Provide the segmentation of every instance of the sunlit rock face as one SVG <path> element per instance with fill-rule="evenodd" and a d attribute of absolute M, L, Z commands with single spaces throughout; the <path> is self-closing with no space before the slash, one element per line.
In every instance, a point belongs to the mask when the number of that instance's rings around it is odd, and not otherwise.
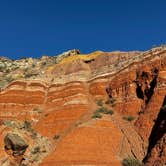
<path fill-rule="evenodd" d="M 13 61 L 5 58 L 1 58 L 0 69 L 0 79 L 1 83 L 0 100 L 0 145 L 4 146 L 4 139 L 6 134 L 13 132 L 28 139 L 28 147 L 21 159 L 15 161 L 5 153 L 5 149 L 0 149 L 0 165 L 5 164 L 10 166 L 12 162 L 16 165 L 23 164 L 35 166 L 40 165 L 44 166 L 65 165 L 105 165 L 120 166 L 124 158 L 130 156 L 143 161 L 147 166 L 157 162 L 161 164 L 165 162 L 165 125 L 164 121 L 165 113 L 163 110 L 166 92 L 166 47 L 159 47 L 145 52 L 132 51 L 134 52 L 110 52 L 112 53 L 98 51 L 86 55 L 80 54 L 80 51 L 75 49 L 64 53 L 59 56 L 44 56 L 40 59 L 35 59 L 29 58 Z M 106 113 L 106 109 L 113 113 Z M 100 112 L 95 112 L 100 109 Z"/>

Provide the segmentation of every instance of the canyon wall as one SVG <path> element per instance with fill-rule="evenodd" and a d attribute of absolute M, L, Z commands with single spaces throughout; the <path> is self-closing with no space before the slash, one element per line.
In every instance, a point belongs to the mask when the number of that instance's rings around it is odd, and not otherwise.
<path fill-rule="evenodd" d="M 31 158 L 31 160 L 26 159 L 27 165 L 43 165 L 41 166 L 90 164 L 97 165 L 113 165 L 111 166 L 121 165 L 123 159 L 129 156 L 144 161 L 146 165 L 151 165 L 158 162 L 161 166 L 165 162 L 165 108 L 166 82 L 166 49 L 161 47 L 145 52 L 113 52 L 111 53 L 97 52 L 87 55 L 78 55 L 62 56 L 55 65 L 48 57 L 42 58 L 37 68 L 46 63 L 42 61 L 46 59 L 50 65 L 40 68 L 38 75 L 32 78 L 24 78 L 13 81 L 0 90 L 0 143 L 1 147 L 0 154 L 2 160 L 0 160 L 1 164 L 10 165 L 11 155 L 8 155 L 3 148 L 4 144 L 3 140 L 5 135 L 9 132 L 21 133 L 21 135 L 27 139 L 27 135 L 36 133 L 37 137 L 33 140 L 33 136 L 29 141 L 30 146 L 33 150 L 35 143 L 42 142 L 42 138 L 48 140 L 45 145 L 47 150 L 45 154 L 39 150 L 37 153 L 39 156 L 36 161 L 32 160 L 29 149 L 25 154 L 26 158 Z M 113 115 L 101 113 L 102 118 L 92 118 L 96 111 L 102 107 L 113 111 Z M 25 127 L 12 126 L 16 123 L 30 123 L 32 127 L 24 132 Z M 18 69 L 13 74 L 23 71 Z M 102 100 L 102 104 L 96 104 Z M 132 120 L 126 120 L 129 116 Z M 15 164 L 18 164 L 16 159 Z"/>

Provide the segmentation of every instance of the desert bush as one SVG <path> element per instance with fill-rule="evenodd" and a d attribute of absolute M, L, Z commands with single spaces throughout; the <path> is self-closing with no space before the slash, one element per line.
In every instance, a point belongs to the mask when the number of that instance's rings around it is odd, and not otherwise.
<path fill-rule="evenodd" d="M 37 132 L 33 129 L 31 129 L 31 137 L 32 139 L 36 139 L 37 137 Z"/>
<path fill-rule="evenodd" d="M 31 137 L 34 139 L 36 139 L 37 135 L 37 133 L 32 127 L 32 125 L 30 121 L 26 120 L 23 122 L 23 129 L 24 129 L 29 132 L 31 133 Z"/>
<path fill-rule="evenodd" d="M 4 72 L 4 71 L 6 68 L 6 64 L 1 62 L 0 63 L 0 72 Z"/>
<path fill-rule="evenodd" d="M 102 117 L 101 113 L 106 114 L 112 115 L 114 112 L 113 110 L 108 109 L 105 107 L 101 107 L 95 111 L 92 117 L 93 118 L 102 118 Z"/>
<path fill-rule="evenodd" d="M 112 115 L 114 112 L 114 111 L 109 109 L 105 107 L 100 107 L 97 111 L 101 113 L 108 114 Z"/>
<path fill-rule="evenodd" d="M 40 108 L 36 107 L 32 109 L 34 110 L 33 111 L 38 113 L 42 113 L 44 111 Z"/>
<path fill-rule="evenodd" d="M 60 137 L 60 135 L 56 135 L 53 137 L 54 140 L 58 140 Z"/>
<path fill-rule="evenodd" d="M 32 152 L 31 153 L 33 154 L 40 153 L 40 146 L 35 146 Z"/>
<path fill-rule="evenodd" d="M 97 119 L 103 118 L 101 117 L 103 116 L 99 113 L 101 112 L 95 111 L 92 117 L 92 118 Z"/>
<path fill-rule="evenodd" d="M 41 66 L 45 66 L 47 63 L 45 61 L 41 63 Z"/>
<path fill-rule="evenodd" d="M 122 162 L 122 165 L 125 166 L 143 166 L 142 162 L 137 159 L 133 157 L 129 157 L 125 158 Z"/>
<path fill-rule="evenodd" d="M 13 127 L 13 124 L 11 120 L 5 120 L 4 122 L 3 120 L 3 125 L 7 126 L 8 127 Z M 14 125 L 14 127 L 15 127 L 15 126 Z"/>
<path fill-rule="evenodd" d="M 114 111 L 112 110 L 106 110 L 108 111 L 104 113 L 106 114 L 113 115 L 114 113 Z"/>
<path fill-rule="evenodd" d="M 32 63 L 32 68 L 35 68 L 36 64 L 34 63 Z"/>
<path fill-rule="evenodd" d="M 20 129 L 22 127 L 20 123 L 16 121 L 10 120 L 5 120 L 3 121 L 3 125 L 4 125 L 11 128 L 16 128 Z"/>
<path fill-rule="evenodd" d="M 25 120 L 23 123 L 23 128 L 27 130 L 31 130 L 32 126 L 30 121 Z"/>
<path fill-rule="evenodd" d="M 105 107 L 101 107 L 97 110 L 95 110 L 101 113 L 103 113 L 107 111 L 107 108 Z"/>
<path fill-rule="evenodd" d="M 25 73 L 25 78 L 29 78 L 33 76 L 33 74 L 31 73 Z"/>
<path fill-rule="evenodd" d="M 103 106 L 103 100 L 101 99 L 97 101 L 97 105 L 99 106 Z"/>
<path fill-rule="evenodd" d="M 131 115 L 130 115 L 126 117 L 123 117 L 123 119 L 129 121 L 133 121 L 135 118 Z"/>
<path fill-rule="evenodd" d="M 12 76 L 6 76 L 5 79 L 8 83 L 12 82 L 14 79 L 13 80 Z"/>
<path fill-rule="evenodd" d="M 110 105 L 115 106 L 116 99 L 112 97 L 113 98 L 110 98 L 104 103 Z"/>

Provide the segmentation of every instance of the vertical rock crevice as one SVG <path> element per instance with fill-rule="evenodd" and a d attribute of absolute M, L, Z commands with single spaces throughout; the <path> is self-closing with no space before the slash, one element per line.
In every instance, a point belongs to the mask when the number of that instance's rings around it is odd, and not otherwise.
<path fill-rule="evenodd" d="M 157 163 L 156 162 L 160 164 L 159 166 L 163 164 L 166 164 L 166 145 L 166 95 L 165 97 L 162 106 L 159 113 L 156 121 L 153 127 L 151 134 L 149 138 L 149 144 L 147 154 L 144 159 L 144 163 L 148 165 L 153 164 Z"/>
<path fill-rule="evenodd" d="M 152 70 L 151 73 L 145 71 L 139 72 L 136 73 L 136 80 L 133 82 L 135 82 L 137 87 L 136 90 L 137 97 L 145 101 L 145 104 L 148 104 L 150 100 L 154 93 L 154 90 L 157 85 L 158 71 L 158 69 L 156 68 Z"/>

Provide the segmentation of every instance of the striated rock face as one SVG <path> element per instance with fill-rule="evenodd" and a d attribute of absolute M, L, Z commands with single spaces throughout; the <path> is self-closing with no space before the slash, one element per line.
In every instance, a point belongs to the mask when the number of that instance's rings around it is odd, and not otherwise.
<path fill-rule="evenodd" d="M 68 165 L 109 165 L 115 166 L 121 165 L 122 160 L 129 156 L 144 161 L 145 165 L 153 165 L 157 163 L 160 166 L 165 162 L 165 139 L 165 118 L 166 73 L 166 47 L 159 47 L 149 51 L 143 52 L 112 52 L 110 53 L 98 51 L 87 55 L 80 54 L 79 50 L 72 50 L 55 57 L 44 56 L 40 59 L 34 59 L 30 58 L 14 61 L 5 58 L 1 58 L 0 69 L 0 89 L 0 146 L 4 147 L 3 140 L 8 131 L 23 135 L 27 138 L 29 137 L 28 142 L 29 146 L 24 155 L 24 161 L 17 162 L 13 158 L 6 156 L 5 149 L 0 149 L 0 165 L 14 165 L 24 164 L 30 166 L 43 165 L 41 166 Z M 104 114 L 104 109 L 111 110 Z M 96 119 L 91 118 L 96 116 Z"/>

